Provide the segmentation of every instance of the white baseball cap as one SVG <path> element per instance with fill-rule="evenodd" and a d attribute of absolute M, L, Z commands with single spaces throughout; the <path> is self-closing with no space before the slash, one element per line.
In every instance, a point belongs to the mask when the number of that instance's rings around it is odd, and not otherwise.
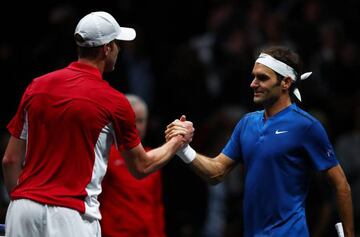
<path fill-rule="evenodd" d="M 133 28 L 121 27 L 114 18 L 113 16 L 106 12 L 102 11 L 98 11 L 96 12 L 92 12 L 82 18 L 79 22 L 75 30 L 74 35 L 79 34 L 83 40 L 79 40 L 75 37 L 77 45 L 84 47 L 94 47 L 106 44 L 110 42 L 115 39 L 119 40 L 130 41 L 136 38 L 136 32 Z"/>

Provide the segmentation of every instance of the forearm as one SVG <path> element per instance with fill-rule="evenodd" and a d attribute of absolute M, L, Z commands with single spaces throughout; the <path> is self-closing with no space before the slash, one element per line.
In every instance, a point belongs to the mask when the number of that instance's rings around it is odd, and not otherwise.
<path fill-rule="evenodd" d="M 9 193 L 11 192 L 16 185 L 22 170 L 22 163 L 25 157 L 26 143 L 25 141 L 12 136 L 11 136 L 4 155 L 2 162 L 3 171 L 4 179 L 4 183 Z"/>
<path fill-rule="evenodd" d="M 143 172 L 146 175 L 156 171 L 161 168 L 175 155 L 176 151 L 180 148 L 180 144 L 174 140 L 171 140 L 156 149 L 151 150 L 146 153 L 147 154 L 147 158 L 143 160 L 142 164 Z"/>
<path fill-rule="evenodd" d="M 351 194 L 351 190 L 344 173 L 340 165 L 336 165 L 338 166 L 333 167 L 326 171 L 327 176 L 330 180 L 334 187 L 336 192 L 336 197 L 339 214 L 343 227 L 345 237 L 355 237 L 354 231 L 353 214 L 353 210 Z"/>
<path fill-rule="evenodd" d="M 353 213 L 352 201 L 351 194 L 351 190 L 349 185 L 348 184 L 344 184 L 342 188 L 338 188 L 336 191 L 337 205 L 338 205 L 339 215 L 343 226 L 345 237 L 353 237 L 355 236 L 354 232 Z"/>
<path fill-rule="evenodd" d="M 122 151 L 122 154 L 125 159 L 128 168 L 131 173 L 135 178 L 140 179 L 145 177 L 151 173 L 156 171 L 162 167 L 174 156 L 176 152 L 184 143 L 181 137 L 175 137 L 170 140 L 161 146 L 147 152 L 144 149 L 141 143 L 135 147 L 130 150 L 126 150 Z"/>
<path fill-rule="evenodd" d="M 200 154 L 195 151 L 189 144 L 187 146 L 178 151 L 177 155 L 197 173 L 200 177 L 206 181 L 211 184 L 216 184 L 222 181 L 223 179 L 230 171 L 235 165 L 235 162 L 228 157 L 221 153 L 217 156 L 215 158 L 211 158 Z"/>
<path fill-rule="evenodd" d="M 203 179 L 207 182 L 211 184 L 216 184 L 222 181 L 226 174 L 224 170 L 224 168 L 220 162 L 217 162 L 216 158 L 212 158 L 204 156 L 205 155 L 196 154 L 196 158 L 190 163 L 190 167 Z"/>
<path fill-rule="evenodd" d="M 4 157 L 3 159 L 3 163 L 2 165 L 3 167 L 4 183 L 6 187 L 9 194 L 17 184 L 17 182 L 22 170 L 21 162 L 17 162 L 13 161 L 7 157 Z"/>
<path fill-rule="evenodd" d="M 212 159 L 203 155 L 199 154 L 188 144 L 177 152 L 177 155 L 187 164 L 202 178 L 209 183 L 214 184 L 221 182 L 226 175 L 236 163 L 228 157 L 221 153 L 216 157 Z M 185 124 L 189 121 L 186 121 L 185 116 L 181 116 L 180 120 L 176 120 L 167 126 L 165 133 L 166 141 L 173 137 L 177 135 L 184 130 L 190 130 L 186 127 L 191 127 L 190 131 L 192 131 L 188 137 L 187 143 L 192 140 L 192 135 L 193 131 L 192 124 L 193 123 Z"/>

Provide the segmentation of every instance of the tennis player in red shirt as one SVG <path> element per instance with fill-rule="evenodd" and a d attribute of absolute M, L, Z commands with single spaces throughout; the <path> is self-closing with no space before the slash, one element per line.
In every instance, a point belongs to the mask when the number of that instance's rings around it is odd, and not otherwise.
<path fill-rule="evenodd" d="M 33 80 L 24 93 L 17 112 L 7 127 L 11 135 L 2 163 L 5 184 L 11 196 L 11 201 L 6 214 L 6 236 L 11 237 L 19 236 L 34 237 L 44 236 L 59 237 L 101 237 L 99 202 L 98 195 L 102 192 L 101 183 L 107 168 L 109 151 L 113 143 L 124 155 L 127 165 L 135 177 L 142 178 L 159 169 L 169 161 L 176 151 L 191 139 L 193 130 L 184 126 L 177 137 L 157 148 L 146 152 L 141 143 L 135 123 L 135 115 L 129 102 L 124 95 L 110 86 L 102 77 L 103 73 L 114 71 L 118 53 L 121 49 L 118 41 L 123 40 L 133 40 L 136 34 L 134 29 L 120 26 L 110 14 L 105 12 L 92 12 L 81 19 L 76 27 L 74 35 L 78 51 L 78 60 L 61 69 L 48 73 Z"/>

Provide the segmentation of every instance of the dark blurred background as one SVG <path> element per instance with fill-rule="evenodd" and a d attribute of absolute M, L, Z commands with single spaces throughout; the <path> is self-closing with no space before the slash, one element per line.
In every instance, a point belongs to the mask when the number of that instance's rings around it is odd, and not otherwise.
<path fill-rule="evenodd" d="M 303 58 L 304 71 L 312 71 L 313 75 L 300 86 L 303 102 L 300 106 L 307 110 L 323 123 L 335 148 L 338 157 L 347 175 L 352 188 L 356 225 L 360 228 L 360 106 L 359 45 L 360 1 L 354 0 L 333 1 L 319 0 L 277 0 L 267 1 L 205 0 L 145 1 L 133 0 L 111 1 L 50 1 L 42 2 L 7 2 L 0 17 L 1 30 L 0 45 L 0 65 L 2 73 L 0 130 L 1 134 L 1 156 L 7 143 L 8 136 L 6 125 L 14 114 L 23 92 L 32 79 L 44 73 L 67 66 L 70 62 L 76 60 L 76 51 L 73 34 L 76 25 L 80 18 L 92 11 L 104 10 L 112 14 L 122 26 L 134 27 L 137 31 L 136 41 L 124 43 L 115 71 L 103 77 L 113 86 L 124 93 L 134 93 L 144 98 L 150 109 L 150 122 L 145 144 L 155 147 L 164 142 L 163 132 L 166 125 L 182 114 L 186 114 L 188 119 L 193 121 L 196 131 L 192 147 L 204 154 L 217 156 L 228 139 L 234 126 L 244 113 L 256 109 L 252 104 L 252 93 L 249 87 L 252 67 L 260 48 L 271 45 L 284 45 L 292 48 Z M 234 170 L 224 183 L 210 187 L 199 178 L 178 159 L 174 159 L 164 169 L 164 196 L 168 237 L 203 237 L 241 236 L 242 223 L 241 218 L 242 177 L 239 170 Z M 339 220 L 331 190 L 321 176 L 314 174 L 309 193 L 307 212 L 312 236 L 335 236 L 334 224 Z M 8 200 L 6 193 L 2 189 L 0 199 L 2 207 L 0 217 L 3 222 Z"/>

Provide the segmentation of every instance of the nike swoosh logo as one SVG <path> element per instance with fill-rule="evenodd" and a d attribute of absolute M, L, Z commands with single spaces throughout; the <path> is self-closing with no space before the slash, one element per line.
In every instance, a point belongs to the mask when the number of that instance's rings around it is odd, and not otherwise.
<path fill-rule="evenodd" d="M 278 135 L 279 134 L 287 133 L 289 131 L 282 131 L 276 130 L 275 133 L 276 134 Z"/>

